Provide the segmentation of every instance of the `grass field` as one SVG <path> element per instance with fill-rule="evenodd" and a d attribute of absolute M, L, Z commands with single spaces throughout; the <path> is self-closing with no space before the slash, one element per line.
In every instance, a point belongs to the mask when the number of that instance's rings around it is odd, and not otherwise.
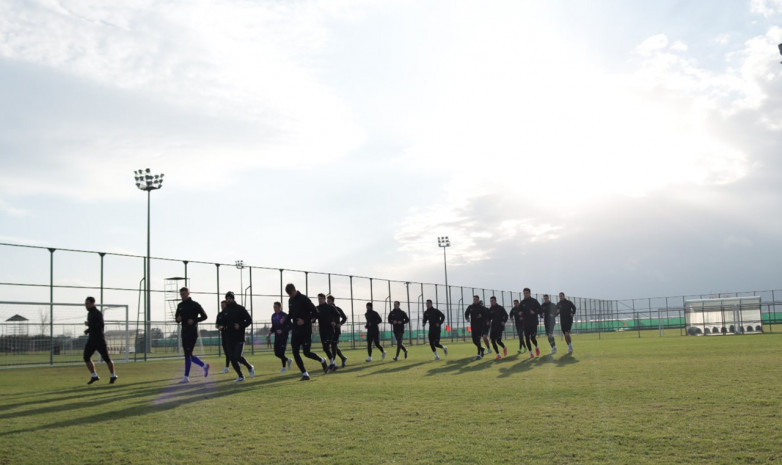
<path fill-rule="evenodd" d="M 253 357 L 257 376 L 237 385 L 232 374 L 219 374 L 223 362 L 213 356 L 209 379 L 191 376 L 192 384 L 178 385 L 184 362 L 162 361 L 118 365 L 119 382 L 109 386 L 106 365 L 98 366 L 102 381 L 87 387 L 88 373 L 84 366 L 0 370 L 0 464 L 104 463 L 109 464 L 174 464 L 337 463 L 341 464 L 428 463 L 632 464 L 705 463 L 782 463 L 782 335 L 765 334 L 748 336 L 646 338 L 578 336 L 573 357 L 561 353 L 532 360 L 516 355 L 517 340 L 507 341 L 513 355 L 503 359 L 473 361 L 474 347 L 460 342 L 449 347 L 450 356 L 434 362 L 427 346 L 412 346 L 408 360 L 364 362 L 365 351 L 348 351 L 348 368 L 324 376 L 316 362 L 305 359 L 313 380 L 299 383 L 296 371 L 280 376 L 277 361 L 269 353 Z M 542 337 L 541 351 L 548 353 L 548 345 Z"/>

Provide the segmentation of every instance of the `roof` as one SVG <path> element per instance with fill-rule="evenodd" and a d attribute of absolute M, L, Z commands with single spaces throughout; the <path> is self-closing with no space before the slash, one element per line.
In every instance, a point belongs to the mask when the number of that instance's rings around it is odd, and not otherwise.
<path fill-rule="evenodd" d="M 15 315 L 6 320 L 6 322 L 24 322 L 29 321 L 28 319 L 20 315 L 16 314 Z"/>

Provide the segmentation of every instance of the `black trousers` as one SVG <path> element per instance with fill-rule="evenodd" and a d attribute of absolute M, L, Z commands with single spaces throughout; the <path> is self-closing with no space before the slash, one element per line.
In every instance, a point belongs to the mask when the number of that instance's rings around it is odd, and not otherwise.
<path fill-rule="evenodd" d="M 433 352 L 438 348 L 444 348 L 440 343 L 441 334 L 440 329 L 439 328 L 435 331 L 430 330 L 428 336 L 430 347 Z"/>
<path fill-rule="evenodd" d="M 300 352 L 303 352 L 304 356 L 306 357 L 320 362 L 321 358 L 311 351 L 311 343 L 312 337 L 310 332 L 295 333 L 294 331 L 291 340 L 292 352 L 297 366 L 303 374 L 306 370 Z"/>
<path fill-rule="evenodd" d="M 379 341 L 379 330 L 373 331 L 367 331 L 367 348 L 368 354 L 371 358 L 372 352 L 372 348 L 373 344 L 384 353 L 384 350 Z"/>

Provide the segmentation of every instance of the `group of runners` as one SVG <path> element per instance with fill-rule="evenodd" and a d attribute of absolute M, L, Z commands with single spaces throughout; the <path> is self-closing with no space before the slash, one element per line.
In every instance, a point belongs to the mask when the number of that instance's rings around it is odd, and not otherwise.
<path fill-rule="evenodd" d="M 280 373 L 286 373 L 294 360 L 301 373 L 301 381 L 311 380 L 301 355 L 319 362 L 325 374 L 338 370 L 336 359 L 340 359 L 342 369 L 346 366 L 347 358 L 338 347 L 342 326 L 348 319 L 342 309 L 335 305 L 333 296 L 319 293 L 317 306 L 306 296 L 300 293 L 292 283 L 284 287 L 288 297 L 288 313 L 283 312 L 281 302 L 274 302 L 269 338 L 274 337 L 274 353 L 282 365 Z M 524 288 L 522 301 L 514 300 L 514 305 L 509 314 L 492 295 L 489 308 L 484 306 L 477 294 L 465 311 L 465 319 L 469 321 L 472 340 L 478 350 L 476 361 L 491 352 L 492 346 L 497 359 L 507 356 L 507 349 L 502 339 L 508 319 L 514 320 L 520 341 L 519 354 L 527 347 L 531 358 L 541 355 L 536 336 L 540 317 L 543 321 L 552 354 L 557 351 L 553 332 L 557 315 L 568 347 L 568 354 L 573 352 L 570 332 L 576 307 L 560 292 L 558 304 L 551 303 L 547 294 L 543 296 L 543 305 L 530 296 L 530 288 Z M 220 331 L 225 358 L 224 373 L 228 373 L 230 365 L 237 374 L 236 383 L 246 380 L 241 367 L 246 367 L 250 378 L 255 376 L 255 368 L 243 356 L 246 329 L 252 324 L 252 317 L 245 308 L 237 303 L 233 292 L 228 292 L 221 304 L 221 310 L 216 319 L 216 327 Z M 207 320 L 207 315 L 202 306 L 192 299 L 188 288 L 184 287 L 180 289 L 181 300 L 175 314 L 176 321 L 181 324 L 182 345 L 185 359 L 185 371 L 180 383 L 189 383 L 192 364 L 200 365 L 206 378 L 211 366 L 193 354 L 198 335 L 198 323 Z M 91 357 L 97 350 L 111 371 L 111 384 L 117 379 L 103 336 L 103 318 L 91 296 L 84 301 L 88 311 L 87 329 L 85 333 L 89 335 L 84 354 L 84 359 L 91 374 L 90 384 L 99 380 Z M 427 299 L 422 325 L 429 324 L 428 339 L 435 361 L 440 359 L 438 349 L 448 356 L 448 348 L 439 342 L 446 316 Z M 373 348 L 380 349 L 382 361 L 387 354 L 380 342 L 380 329 L 383 319 L 368 301 L 365 316 L 366 321 L 367 363 L 372 361 Z M 405 327 L 410 321 L 409 315 L 400 308 L 400 301 L 395 301 L 388 315 L 396 343 L 396 353 L 392 360 L 398 360 L 401 352 L 406 359 L 409 352 L 403 342 Z M 327 359 L 311 351 L 313 324 L 317 321 L 322 346 Z M 285 355 L 289 337 L 293 360 Z"/>

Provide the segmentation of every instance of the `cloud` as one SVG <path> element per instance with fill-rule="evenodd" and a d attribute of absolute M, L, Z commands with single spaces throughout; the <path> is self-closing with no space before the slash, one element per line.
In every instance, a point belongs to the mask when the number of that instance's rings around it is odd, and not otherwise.
<path fill-rule="evenodd" d="M 762 15 L 765 17 L 773 16 L 771 15 L 782 13 L 782 0 L 750 0 L 750 12 Z"/>
<path fill-rule="evenodd" d="M 220 174 L 228 166 L 241 164 L 245 170 L 327 164 L 349 155 L 365 138 L 364 132 L 338 93 L 321 82 L 318 55 L 328 43 L 328 31 L 323 23 L 345 11 L 343 5 L 323 5 L 315 3 L 276 4 L 185 2 L 116 4 L 27 2 L 7 2 L 0 6 L 0 57 L 21 76 L 15 88 L 7 90 L 36 100 L 35 90 L 23 84 L 28 79 L 41 81 L 56 77 L 82 98 L 77 100 L 63 93 L 48 96 L 58 114 L 49 115 L 21 100 L 13 110 L 26 119 L 42 118 L 38 124 L 54 129 L 16 137 L 5 134 L 6 153 L 19 152 L 47 160 L 41 165 L 59 164 L 57 158 L 70 160 L 62 165 L 66 178 L 107 162 L 131 158 L 142 164 L 158 163 L 158 169 L 194 164 L 196 173 Z M 65 187 L 51 176 L 18 192 L 50 192 L 42 184 Z M 63 195 L 79 195 L 66 187 Z M 196 182 L 210 179 L 196 175 Z"/>

